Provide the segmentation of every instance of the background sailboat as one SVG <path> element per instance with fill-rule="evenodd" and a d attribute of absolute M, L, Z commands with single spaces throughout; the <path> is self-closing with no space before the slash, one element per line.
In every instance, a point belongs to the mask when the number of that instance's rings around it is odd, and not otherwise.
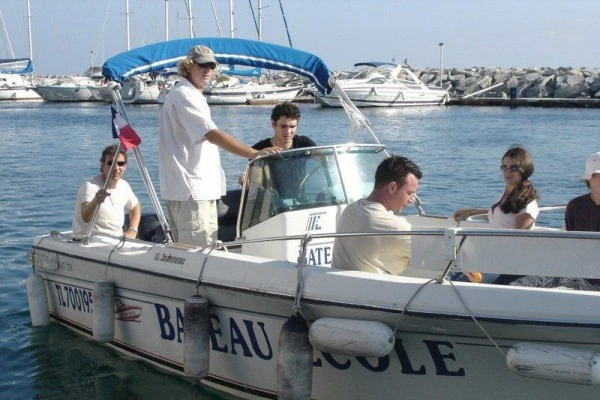
<path fill-rule="evenodd" d="M 33 91 L 32 76 L 33 69 L 32 58 L 31 36 L 30 17 L 30 9 L 29 0 L 27 0 L 27 13 L 29 25 L 29 58 L 16 58 L 11 45 L 1 8 L 0 11 L 0 23 L 2 28 L 5 44 L 8 49 L 10 58 L 4 59 L 0 59 L 0 100 L 41 100 L 41 98 L 37 93 Z M 24 75 L 29 74 L 29 79 Z"/>

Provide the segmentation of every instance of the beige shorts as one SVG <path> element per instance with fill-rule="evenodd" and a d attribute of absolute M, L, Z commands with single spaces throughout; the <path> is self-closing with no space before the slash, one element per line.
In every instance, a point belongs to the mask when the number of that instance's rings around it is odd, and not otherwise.
<path fill-rule="evenodd" d="M 203 247 L 211 244 L 217 240 L 218 228 L 218 222 L 216 200 L 195 201 L 191 199 L 186 201 L 166 201 L 168 211 L 168 215 L 169 222 L 173 236 L 175 242 L 188 244 Z"/>

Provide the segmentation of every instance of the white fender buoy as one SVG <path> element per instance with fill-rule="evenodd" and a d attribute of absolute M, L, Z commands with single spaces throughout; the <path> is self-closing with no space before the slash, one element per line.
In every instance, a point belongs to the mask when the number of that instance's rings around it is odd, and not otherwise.
<path fill-rule="evenodd" d="M 392 351 L 395 342 L 393 330 L 384 323 L 373 321 L 369 321 L 334 318 L 320 318 L 311 325 L 309 333 L 309 338 L 313 347 L 322 352 L 337 354 L 342 354 L 351 356 L 380 357 L 386 356 Z"/>
<path fill-rule="evenodd" d="M 508 367 L 514 372 L 523 376 L 541 379 L 571 383 L 592 385 L 600 383 L 600 353 L 593 351 L 532 343 L 518 343 L 510 348 L 506 357 Z"/>
<path fill-rule="evenodd" d="M 107 343 L 113 340 L 115 324 L 114 309 L 114 286 L 112 282 L 104 281 L 99 281 L 95 283 L 93 291 L 93 322 L 92 327 L 94 339 L 99 343 Z"/>
<path fill-rule="evenodd" d="M 210 324 L 209 301 L 204 297 L 197 294 L 186 299 L 184 306 L 184 371 L 187 376 L 200 379 L 206 378 L 209 374 L 210 354 L 209 328 Z"/>
<path fill-rule="evenodd" d="M 305 400 L 311 398 L 312 384 L 313 354 L 313 350 L 308 337 L 308 326 L 305 320 L 299 315 L 292 315 L 284 324 L 280 332 L 278 346 L 277 369 L 277 383 L 278 399 L 283 400 Z"/>
<path fill-rule="evenodd" d="M 44 326 L 48 325 L 50 321 L 49 316 L 49 308 L 44 278 L 34 273 L 27 278 L 27 291 L 28 299 L 31 321 L 33 326 Z"/>

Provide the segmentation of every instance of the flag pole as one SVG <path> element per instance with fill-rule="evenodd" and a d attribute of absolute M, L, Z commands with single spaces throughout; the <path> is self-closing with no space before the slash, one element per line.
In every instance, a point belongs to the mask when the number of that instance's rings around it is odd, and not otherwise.
<path fill-rule="evenodd" d="M 170 226 L 164 214 L 157 195 L 147 170 L 144 163 L 138 146 L 132 147 L 138 168 L 142 176 L 143 181 L 151 201 L 152 205 L 162 227 L 167 243 L 169 244 L 173 243 L 173 241 Z M 129 124 L 129 120 L 127 114 L 120 92 L 120 85 L 115 82 L 108 83 L 115 106 L 125 121 Z M 122 143 L 119 140 L 119 149 Z"/>

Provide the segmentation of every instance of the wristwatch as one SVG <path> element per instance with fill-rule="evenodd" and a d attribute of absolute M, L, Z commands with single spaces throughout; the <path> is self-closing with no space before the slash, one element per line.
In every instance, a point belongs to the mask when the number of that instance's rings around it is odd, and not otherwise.
<path fill-rule="evenodd" d="M 129 225 L 129 229 L 134 231 L 134 232 L 138 233 L 138 229 L 136 227 L 130 226 Z"/>

